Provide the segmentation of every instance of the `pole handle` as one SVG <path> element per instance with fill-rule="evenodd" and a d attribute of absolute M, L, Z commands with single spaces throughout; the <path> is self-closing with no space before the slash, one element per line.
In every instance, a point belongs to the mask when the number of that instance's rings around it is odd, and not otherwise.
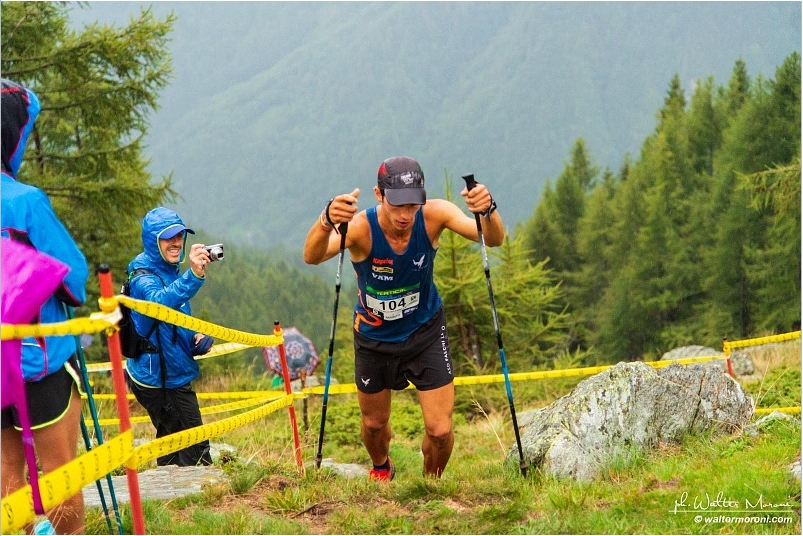
<path fill-rule="evenodd" d="M 474 178 L 473 174 L 462 175 L 463 180 L 466 182 L 466 186 L 469 191 L 473 189 L 473 187 L 477 184 Z"/>

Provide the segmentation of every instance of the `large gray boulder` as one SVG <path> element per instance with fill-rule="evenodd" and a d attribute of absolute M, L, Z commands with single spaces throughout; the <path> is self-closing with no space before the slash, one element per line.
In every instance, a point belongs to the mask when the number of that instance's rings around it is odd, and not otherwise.
<path fill-rule="evenodd" d="M 593 481 L 602 469 L 618 456 L 627 456 L 633 449 L 648 448 L 663 442 L 677 442 L 687 434 L 699 433 L 712 428 L 726 433 L 743 427 L 753 415 L 754 403 L 737 382 L 719 368 L 702 365 L 672 365 L 656 370 L 641 362 L 619 364 L 580 383 L 574 391 L 532 414 L 532 419 L 521 434 L 522 450 L 531 467 L 539 467 L 547 473 L 559 478 L 571 478 L 581 481 Z M 514 445 L 507 458 L 519 460 L 518 448 Z"/>

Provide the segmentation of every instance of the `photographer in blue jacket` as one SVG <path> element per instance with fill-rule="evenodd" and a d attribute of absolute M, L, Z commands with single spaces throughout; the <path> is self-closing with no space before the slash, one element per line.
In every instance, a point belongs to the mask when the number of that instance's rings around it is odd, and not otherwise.
<path fill-rule="evenodd" d="M 208 353 L 214 341 L 211 337 L 131 311 L 131 316 L 137 332 L 148 339 L 152 346 L 148 351 L 126 361 L 128 386 L 140 404 L 146 409 L 155 428 L 157 438 L 199 426 L 203 424 L 197 396 L 190 383 L 200 375 L 200 369 L 193 356 Z M 144 250 L 128 264 L 131 297 L 163 305 L 191 316 L 190 300 L 204 284 L 207 264 L 214 259 L 203 244 L 191 244 L 188 256 L 190 268 L 181 274 L 180 265 L 185 259 L 187 235 L 195 232 L 186 226 L 176 212 L 159 206 L 145 215 L 141 233 Z M 157 465 L 195 466 L 199 464 L 208 465 L 212 463 L 208 439 L 196 444 L 158 458 Z"/>

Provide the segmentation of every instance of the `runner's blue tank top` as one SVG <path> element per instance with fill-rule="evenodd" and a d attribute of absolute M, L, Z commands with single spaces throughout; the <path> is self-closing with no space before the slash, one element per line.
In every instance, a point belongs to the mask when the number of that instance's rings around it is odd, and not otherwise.
<path fill-rule="evenodd" d="M 368 338 L 386 342 L 397 342 L 405 340 L 418 328 L 432 318 L 443 304 L 434 282 L 433 269 L 437 249 L 432 247 L 425 225 L 422 206 L 416 213 L 411 237 L 405 252 L 400 255 L 394 252 L 379 225 L 375 207 L 368 208 L 366 212 L 371 232 L 371 251 L 367 258 L 360 262 L 352 262 L 358 280 L 358 297 L 354 312 L 354 329 Z"/>

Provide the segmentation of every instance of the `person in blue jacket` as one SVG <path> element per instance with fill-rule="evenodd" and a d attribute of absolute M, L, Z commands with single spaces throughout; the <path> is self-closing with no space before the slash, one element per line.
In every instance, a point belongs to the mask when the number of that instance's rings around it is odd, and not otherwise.
<path fill-rule="evenodd" d="M 379 167 L 373 193 L 378 205 L 357 212 L 359 189 L 333 197 L 308 233 L 304 247 L 304 261 L 310 265 L 323 262 L 339 254 L 341 239 L 335 230 L 342 222 L 349 222 L 345 241 L 358 282 L 358 297 L 354 311 L 355 380 L 361 415 L 361 436 L 373 464 L 368 474 L 370 480 L 391 481 L 395 474 L 395 468 L 389 456 L 391 391 L 405 389 L 411 382 L 417 391 L 425 427 L 421 448 L 425 475 L 440 478 L 452 453 L 454 438 L 452 423 L 454 400 L 453 372 L 442 300 L 434 283 L 433 272 L 439 237 L 447 229 L 477 243 L 479 236 L 475 219 L 468 217 L 455 203 L 442 199 L 427 199 L 423 172 L 418 162 L 406 155 L 385 159 Z M 461 193 L 470 212 L 479 214 L 485 242 L 489 247 L 503 244 L 505 232 L 502 220 L 487 187 L 478 183 L 472 190 L 464 188 Z"/>
<path fill-rule="evenodd" d="M 86 259 L 65 227 L 55 214 L 47 196 L 41 189 L 16 181 L 26 145 L 41 107 L 36 94 L 29 89 L 3 78 L 2 83 L 2 236 L 24 243 L 66 264 L 70 268 L 60 287 L 40 309 L 37 323 L 54 323 L 68 320 L 66 306 L 79 307 L 86 299 L 85 288 L 89 273 Z M 37 458 L 45 474 L 76 458 L 81 414 L 80 393 L 84 393 L 76 353 L 76 345 L 74 336 L 28 337 L 22 341 L 21 363 Z M 24 450 L 19 419 L 13 406 L 2 409 L 2 497 L 26 485 Z M 79 534 L 84 532 L 85 519 L 83 497 L 79 493 L 57 505 L 48 514 L 58 534 Z"/>
<path fill-rule="evenodd" d="M 140 404 L 146 409 L 155 428 L 157 438 L 192 428 L 203 424 L 197 396 L 190 383 L 200 375 L 200 368 L 192 356 L 207 353 L 214 342 L 211 337 L 131 311 L 131 315 L 136 331 L 150 340 L 154 350 L 126 360 L 128 386 Z M 141 234 L 144 250 L 128 264 L 131 297 L 167 306 L 191 316 L 190 300 L 204 284 L 207 265 L 212 259 L 202 243 L 192 244 L 189 250 L 190 269 L 182 273 L 179 266 L 185 259 L 187 234 L 195 234 L 172 209 L 157 207 L 148 212 L 143 219 Z M 157 465 L 195 466 L 199 464 L 208 465 L 212 463 L 208 439 L 157 459 Z"/>

